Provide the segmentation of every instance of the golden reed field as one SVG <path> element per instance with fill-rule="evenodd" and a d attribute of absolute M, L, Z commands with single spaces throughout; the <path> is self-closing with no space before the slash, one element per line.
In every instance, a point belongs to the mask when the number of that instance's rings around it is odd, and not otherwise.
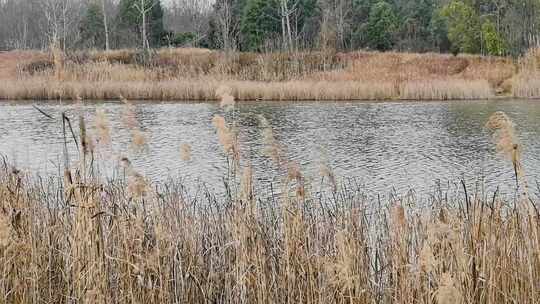
<path fill-rule="evenodd" d="M 93 100 L 116 99 L 121 95 L 132 100 L 144 100 L 211 101 L 220 100 L 215 91 L 222 85 L 230 87 L 236 100 L 278 100 L 283 101 L 316 100 L 431 100 L 488 99 L 500 96 L 526 98 L 540 97 L 539 50 L 534 49 L 520 59 L 466 55 L 420 54 L 389 52 L 385 53 L 371 52 L 338 53 L 334 52 L 278 53 L 263 54 L 249 53 L 226 53 L 204 49 L 159 49 L 148 55 L 133 50 L 97 51 L 73 52 L 66 54 L 54 49 L 47 53 L 27 51 L 16 51 L 0 54 L 0 98 L 14 100 L 48 99 L 53 100 L 80 97 Z"/>
<path fill-rule="evenodd" d="M 226 193 L 215 195 L 202 188 L 190 193 L 179 179 L 155 184 L 139 173 L 128 158 L 123 157 L 117 176 L 111 180 L 100 174 L 97 155 L 111 143 L 111 126 L 106 111 L 98 108 L 90 125 L 80 113 L 63 117 L 64 138 L 76 143 L 79 153 L 75 160 L 64 155 L 64 176 L 36 176 L 18 171 L 6 159 L 0 166 L 0 303 L 368 303 L 454 304 L 459 303 L 540 303 L 540 221 L 537 201 L 530 195 L 520 158 L 521 147 L 516 139 L 514 125 L 504 113 L 497 112 L 486 123 L 498 151 L 514 165 L 516 195 L 485 194 L 480 188 L 472 189 L 463 181 L 453 194 L 437 190 L 427 199 L 418 199 L 414 193 L 383 199 L 366 195 L 359 186 L 336 177 L 328 166 L 320 169 L 325 190 L 321 194 L 312 190 L 298 165 L 287 159 L 266 118 L 259 116 L 259 125 L 264 129 L 265 153 L 284 173 L 280 188 L 263 195 L 257 190 L 250 164 L 241 158 L 234 122 L 216 114 L 212 121 L 229 169 L 225 175 Z M 147 144 L 134 112 L 136 105 L 123 99 L 122 125 L 131 130 L 132 150 Z M 213 94 L 220 96 L 222 108 L 235 108 L 234 89 L 222 86 Z M 188 161 L 194 157 L 188 144 L 178 146 L 178 161 Z M 74 119 L 79 121 L 77 130 L 71 130 L 64 125 Z M 67 66 L 63 77 L 76 75 Z"/>

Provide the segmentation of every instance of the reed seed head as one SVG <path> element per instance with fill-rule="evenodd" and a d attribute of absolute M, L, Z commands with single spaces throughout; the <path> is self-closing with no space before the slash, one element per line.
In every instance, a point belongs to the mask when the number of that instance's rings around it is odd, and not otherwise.
<path fill-rule="evenodd" d="M 220 107 L 224 108 L 228 111 L 232 109 L 235 105 L 235 99 L 233 95 L 232 94 L 232 90 L 229 86 L 222 85 L 216 90 L 216 94 L 220 99 Z"/>
<path fill-rule="evenodd" d="M 192 149 L 190 145 L 186 143 L 182 143 L 180 146 L 180 156 L 181 160 L 186 161 L 190 161 L 192 156 Z"/>
<path fill-rule="evenodd" d="M 99 107 L 96 111 L 95 126 L 97 131 L 98 139 L 98 143 L 100 144 L 109 145 L 111 142 L 111 130 L 109 120 L 104 109 L 100 108 Z"/>

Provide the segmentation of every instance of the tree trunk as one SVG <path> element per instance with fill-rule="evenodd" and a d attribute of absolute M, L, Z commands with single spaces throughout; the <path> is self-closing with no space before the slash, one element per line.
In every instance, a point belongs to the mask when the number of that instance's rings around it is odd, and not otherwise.
<path fill-rule="evenodd" d="M 141 0 L 141 9 L 140 9 L 142 16 L 142 44 L 143 50 L 147 50 L 149 47 L 147 39 L 146 26 L 146 9 L 145 0 Z"/>
<path fill-rule="evenodd" d="M 104 26 L 105 42 L 105 49 L 108 51 L 110 49 L 109 38 L 109 34 L 107 16 L 106 11 L 105 0 L 102 0 L 102 6 L 103 22 Z"/>

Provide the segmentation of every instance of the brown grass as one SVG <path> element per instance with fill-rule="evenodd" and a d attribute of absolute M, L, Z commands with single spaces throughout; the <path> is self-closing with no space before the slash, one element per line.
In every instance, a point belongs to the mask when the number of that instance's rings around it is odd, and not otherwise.
<path fill-rule="evenodd" d="M 130 99 L 219 101 L 223 99 L 215 93 L 222 84 L 229 87 L 237 100 L 281 100 L 285 101 L 304 100 L 338 100 L 439 99 L 469 99 L 490 98 L 498 94 L 523 91 L 518 82 L 513 89 L 511 80 L 517 69 L 510 59 L 464 55 L 457 56 L 433 54 L 358 52 L 344 54 L 319 52 L 290 54 L 286 53 L 257 54 L 253 53 L 238 53 L 230 54 L 202 49 L 163 49 L 155 52 L 150 60 L 132 50 L 118 50 L 106 52 L 82 52 L 59 56 L 56 51 L 48 60 L 41 55 L 19 62 L 19 72 L 0 84 L 0 99 L 43 99 L 72 98 L 75 93 L 86 99 L 116 99 L 120 94 Z"/>
<path fill-rule="evenodd" d="M 532 48 L 519 62 L 520 69 L 519 73 L 513 77 L 512 82 L 513 94 L 515 97 L 526 98 L 540 98 L 540 48 Z"/>

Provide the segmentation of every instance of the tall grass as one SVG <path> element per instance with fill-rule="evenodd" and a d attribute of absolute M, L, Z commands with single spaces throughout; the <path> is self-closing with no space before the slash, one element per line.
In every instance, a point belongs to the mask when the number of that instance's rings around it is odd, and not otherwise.
<path fill-rule="evenodd" d="M 36 79 L 30 82 L 24 81 L 5 81 L 0 86 L 0 96 L 6 99 L 15 100 L 23 100 L 46 99 L 50 100 L 69 99 L 79 96 L 85 99 L 97 100 L 116 99 L 121 95 L 132 100 L 160 100 L 183 101 L 218 101 L 222 100 L 215 92 L 220 86 L 225 85 L 231 88 L 235 97 L 242 101 L 267 100 L 290 101 L 313 100 L 373 100 L 394 99 L 399 96 L 399 90 L 391 84 L 381 83 L 367 83 L 350 81 L 346 82 L 337 82 L 330 85 L 322 81 L 255 82 L 243 81 L 218 81 L 213 79 L 203 80 L 174 80 L 154 82 L 135 81 L 121 82 L 88 82 L 70 81 L 58 82 L 45 79 Z"/>
<path fill-rule="evenodd" d="M 170 100 L 218 100 L 214 93 L 219 84 L 224 82 L 235 91 L 238 100 L 352 100 L 367 99 L 467 99 L 490 98 L 497 93 L 504 93 L 509 90 L 504 88 L 515 73 L 515 65 L 508 59 L 464 55 L 460 56 L 429 54 L 358 52 L 344 54 L 328 52 L 255 54 L 251 53 L 236 53 L 228 54 L 216 51 L 193 49 L 164 49 L 158 51 L 149 59 L 132 50 L 121 50 L 105 52 L 83 52 L 64 55 L 55 51 L 49 60 L 40 55 L 33 61 L 21 63 L 20 73 L 0 85 L 0 99 L 55 99 L 59 97 L 59 92 L 68 96 L 77 94 L 90 99 L 115 98 L 119 94 L 135 99 Z"/>
<path fill-rule="evenodd" d="M 489 196 L 468 189 L 465 182 L 452 193 L 434 192 L 428 201 L 419 200 L 412 192 L 403 196 L 392 196 L 386 201 L 369 197 L 354 182 L 338 183 L 327 166 L 322 173 L 332 186 L 319 192 L 312 190 L 298 166 L 284 158 L 267 121 L 260 117 L 270 158 L 289 173 L 283 179 L 280 193 L 260 190 L 253 179 L 251 166 L 240 160 L 236 150 L 235 124 L 217 116 L 212 120 L 226 156 L 234 160 L 232 178 L 226 179 L 226 195 L 217 197 L 203 188 L 191 193 L 178 179 L 152 185 L 125 157 L 115 179 L 106 179 L 94 170 L 94 150 L 107 142 L 97 139 L 92 149 L 86 148 L 92 136 L 106 138 L 109 131 L 106 113 L 99 110 L 95 128 L 86 130 L 84 118 L 80 116 L 79 160 L 66 160 L 64 177 L 33 177 L 20 172 L 4 161 L 0 169 L 0 294 L 4 303 L 343 303 L 537 303 L 540 296 L 540 261 L 539 216 L 536 202 L 528 195 L 520 195 L 508 200 L 495 193 Z M 500 151 L 511 158 L 515 168 L 522 170 L 512 123 L 506 115 L 498 113 L 486 125 L 495 132 L 494 138 Z M 136 128 L 137 124 L 126 118 L 126 128 Z M 180 151 L 187 154 L 190 149 L 181 144 Z M 126 114 L 132 105 L 126 102 Z"/>
<path fill-rule="evenodd" d="M 424 99 L 439 100 L 489 99 L 495 96 L 492 88 L 487 81 L 483 80 L 470 81 L 464 80 L 435 80 L 427 81 L 419 81 L 407 82 L 402 89 L 400 97 L 407 100 L 420 100 Z"/>
<path fill-rule="evenodd" d="M 540 48 L 534 48 L 529 50 L 525 56 L 521 59 L 520 64 L 520 72 L 512 79 L 513 87 L 513 94 L 515 97 L 528 98 L 540 98 Z"/>

